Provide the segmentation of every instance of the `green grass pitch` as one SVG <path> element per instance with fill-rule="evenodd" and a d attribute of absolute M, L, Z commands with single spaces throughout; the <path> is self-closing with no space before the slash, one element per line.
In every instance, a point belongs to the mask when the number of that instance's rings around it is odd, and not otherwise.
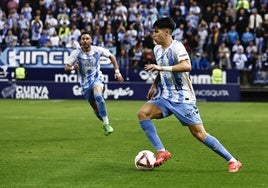
<path fill-rule="evenodd" d="M 172 158 L 163 165 L 149 172 L 137 170 L 134 165 L 134 158 L 139 151 L 145 149 L 154 150 L 142 131 L 137 120 L 136 113 L 144 101 L 106 101 L 111 125 L 114 127 L 114 133 L 107 137 L 102 130 L 101 124 L 85 100 L 0 100 L 0 188 L 7 188 L 117 188 L 149 188 L 153 187 L 178 188 L 188 187 L 193 188 L 260 188 L 268 187 L 268 103 L 251 103 L 243 102 L 239 103 L 199 102 L 198 106 L 207 131 L 219 139 L 227 149 L 243 163 L 243 168 L 238 173 L 232 174 L 227 172 L 228 165 L 225 161 L 194 138 L 186 127 L 182 127 L 173 116 L 162 120 L 154 121 L 161 139 L 167 148 L 172 154 Z"/>

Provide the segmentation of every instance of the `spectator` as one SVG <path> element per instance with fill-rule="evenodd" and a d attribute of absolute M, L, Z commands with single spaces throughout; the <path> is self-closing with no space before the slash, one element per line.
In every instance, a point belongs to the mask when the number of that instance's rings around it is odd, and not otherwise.
<path fill-rule="evenodd" d="M 121 1 L 117 0 L 116 3 L 117 7 L 116 5 L 115 13 L 118 15 L 121 15 L 124 21 L 127 21 L 128 11 L 127 7 L 124 5 L 123 4 Z"/>
<path fill-rule="evenodd" d="M 9 29 L 7 33 L 7 36 L 5 38 L 5 44 L 10 47 L 12 47 L 16 46 L 18 41 L 18 37 L 14 35 L 11 29 Z"/>
<path fill-rule="evenodd" d="M 207 22 L 205 23 L 211 23 L 213 20 L 213 16 L 214 18 L 213 14 L 214 15 L 212 11 L 212 7 L 210 6 L 206 6 L 204 11 L 207 13 L 203 14 L 202 15 L 201 19 L 205 21 Z"/>
<path fill-rule="evenodd" d="M 222 84 L 222 80 L 223 74 L 222 70 L 219 66 L 215 66 L 212 71 L 212 84 Z"/>
<path fill-rule="evenodd" d="M 57 18 L 59 25 L 63 25 L 63 23 L 66 23 L 66 25 L 70 25 L 70 22 L 69 17 L 66 13 L 63 13 L 59 14 Z"/>
<path fill-rule="evenodd" d="M 19 16 L 16 11 L 15 9 L 11 9 L 9 13 L 7 18 L 6 23 L 8 29 L 12 29 L 14 26 L 14 24 L 16 24 L 19 18 Z"/>
<path fill-rule="evenodd" d="M 181 15 L 184 17 L 186 17 L 188 13 L 188 9 L 185 3 L 185 1 L 180 1 L 179 8 L 181 11 Z"/>
<path fill-rule="evenodd" d="M 257 47 L 259 53 L 262 53 L 264 50 L 265 43 L 265 39 L 267 40 L 267 38 L 265 38 L 265 27 L 264 29 L 262 24 L 261 26 L 260 24 L 260 26 L 256 28 L 255 33 L 255 43 Z M 268 30 L 266 30 L 267 33 L 268 31 Z"/>
<path fill-rule="evenodd" d="M 249 20 L 249 16 L 248 12 L 244 9 L 242 9 L 242 8 L 238 10 L 237 13 L 235 23 L 237 32 L 240 38 L 242 35 L 245 31 L 246 27 L 248 27 Z"/>
<path fill-rule="evenodd" d="M 58 29 L 58 20 L 54 17 L 53 16 L 52 12 L 50 11 L 48 11 L 47 16 L 45 20 L 45 25 L 49 24 L 50 26 L 51 27 L 55 29 L 55 30 Z"/>
<path fill-rule="evenodd" d="M 198 17 L 200 17 L 201 10 L 199 5 L 198 5 L 196 0 L 192 0 L 194 1 L 191 1 L 191 4 L 189 8 L 189 12 L 190 12 L 197 16 Z"/>
<path fill-rule="evenodd" d="M 131 24 L 135 22 L 137 13 L 138 13 L 138 9 L 136 5 L 138 3 L 132 2 L 131 1 L 128 9 L 128 23 Z"/>
<path fill-rule="evenodd" d="M 172 34 L 175 40 L 177 40 L 181 42 L 183 40 L 184 34 L 184 25 L 183 24 L 179 24 L 181 25 L 177 25 L 179 26 L 174 30 Z"/>
<path fill-rule="evenodd" d="M 30 21 L 24 17 L 24 14 L 20 14 L 18 22 L 18 25 L 21 30 L 28 30 L 29 32 L 30 26 Z"/>
<path fill-rule="evenodd" d="M 50 47 L 60 47 L 61 41 L 61 40 L 57 32 L 58 31 L 54 31 L 53 35 L 51 36 L 50 37 L 50 43 L 49 41 Z"/>
<path fill-rule="evenodd" d="M 180 27 L 180 25 L 181 25 L 185 26 L 187 23 L 184 16 L 181 14 L 181 9 L 176 7 L 174 10 L 175 11 L 171 11 L 174 13 L 170 16 L 172 16 L 172 18 L 176 24 L 176 27 Z"/>
<path fill-rule="evenodd" d="M 128 69 L 129 67 L 129 60 L 127 52 L 125 48 L 121 48 L 119 51 L 119 52 L 116 58 L 119 66 L 121 70 L 122 69 Z"/>
<path fill-rule="evenodd" d="M 236 15 L 237 13 L 235 5 L 235 2 L 231 2 L 233 1 L 229 2 L 227 10 L 229 11 L 229 14 L 232 18 L 234 22 L 236 19 Z"/>
<path fill-rule="evenodd" d="M 43 28 L 39 42 L 39 44 L 42 48 L 43 47 L 51 46 L 50 41 L 50 36 L 46 30 L 44 29 Z"/>
<path fill-rule="evenodd" d="M 86 5 L 83 9 L 82 13 L 81 14 L 81 15 L 83 19 L 87 18 L 89 20 L 93 20 L 93 16 L 92 11 L 91 13 Z"/>
<path fill-rule="evenodd" d="M 34 18 L 31 22 L 31 43 L 33 46 L 37 46 L 39 45 L 39 41 L 41 36 L 41 33 L 43 29 L 43 22 L 41 21 L 39 16 L 36 16 L 35 19 Z"/>
<path fill-rule="evenodd" d="M 263 20 L 260 14 L 258 14 L 258 11 L 255 7 L 252 11 L 252 13 L 249 17 L 249 23 L 248 27 L 250 28 L 251 32 L 255 32 L 256 28 L 260 26 L 263 22 Z"/>
<path fill-rule="evenodd" d="M 18 65 L 20 66 L 16 68 L 15 71 L 15 79 L 18 80 L 25 80 L 27 75 L 27 72 L 22 63 Z"/>
<path fill-rule="evenodd" d="M 144 36 L 144 40 L 142 40 L 143 44 L 143 46 L 145 49 L 149 49 L 153 50 L 153 49 L 155 45 L 155 44 L 151 36 L 151 33 L 149 32 L 145 32 Z"/>
<path fill-rule="evenodd" d="M 231 69 L 231 63 L 230 56 L 231 54 L 229 49 L 224 42 L 220 45 L 220 46 L 218 50 L 219 66 L 219 68 L 223 70 L 227 69 Z"/>
<path fill-rule="evenodd" d="M 245 68 L 248 70 L 256 70 L 257 63 L 258 57 L 258 56 L 257 52 L 253 51 L 252 51 L 250 55 L 249 54 L 248 59 L 245 64 Z"/>
<path fill-rule="evenodd" d="M 254 40 L 250 40 L 252 41 L 249 41 L 249 45 L 244 49 L 246 49 L 246 53 L 245 51 L 247 57 L 249 58 L 252 52 L 258 53 L 256 52 L 258 52 L 258 49 L 256 45 L 255 44 Z"/>
<path fill-rule="evenodd" d="M 216 27 L 219 29 L 221 29 L 221 24 L 218 19 L 218 17 L 219 16 L 215 15 L 214 14 L 213 19 L 210 23 L 209 21 L 209 28 L 212 33 L 214 29 Z"/>
<path fill-rule="evenodd" d="M 170 17 L 170 8 L 169 1 L 165 0 L 161 2 L 160 7 L 158 10 L 159 14 L 159 18 L 168 17 Z"/>
<path fill-rule="evenodd" d="M 14 23 L 12 30 L 11 28 L 13 35 L 14 35 L 18 38 L 18 42 L 20 39 L 19 38 L 22 31 L 20 27 L 19 27 L 17 23 Z"/>
<path fill-rule="evenodd" d="M 134 69 L 135 72 L 140 66 L 141 59 L 143 54 L 143 49 L 142 44 L 143 43 L 139 42 L 137 44 L 130 49 L 129 54 L 130 68 Z"/>
<path fill-rule="evenodd" d="M 190 22 L 192 27 L 196 28 L 197 29 L 199 21 L 199 17 L 195 14 L 190 11 L 186 17 L 186 21 L 189 23 Z"/>
<path fill-rule="evenodd" d="M 200 64 L 200 69 L 205 70 L 210 68 L 210 61 L 208 60 L 207 53 L 205 52 L 203 52 L 201 58 L 200 59 L 199 66 Z"/>
<path fill-rule="evenodd" d="M 116 44 L 115 37 L 112 32 L 111 30 L 111 26 L 109 24 L 106 28 L 106 30 L 104 36 L 104 41 L 105 47 L 115 47 L 115 42 Z"/>
<path fill-rule="evenodd" d="M 20 35 L 19 39 L 20 41 L 19 42 L 21 46 L 31 46 L 30 37 L 29 31 L 25 29 L 24 29 Z"/>
<path fill-rule="evenodd" d="M 80 48 L 80 45 L 78 41 L 74 39 L 76 38 L 72 37 L 66 45 L 66 48 L 74 48 L 72 49 Z"/>
<path fill-rule="evenodd" d="M 261 66 L 263 70 L 268 70 L 268 47 L 266 47 L 265 52 L 261 54 L 261 63 L 262 61 L 261 65 L 262 64 Z"/>
<path fill-rule="evenodd" d="M 261 4 L 260 2 L 260 7 L 258 8 L 257 6 L 257 9 L 263 20 L 265 20 L 265 15 L 267 15 L 268 13 L 268 8 L 267 10 L 268 6 L 267 3 L 263 2 Z"/>
<path fill-rule="evenodd" d="M 243 33 L 241 38 L 242 44 L 245 48 L 246 47 L 249 45 L 249 42 L 255 40 L 254 35 L 250 32 L 250 28 L 248 27 L 247 27 L 245 32 Z"/>
<path fill-rule="evenodd" d="M 135 46 L 137 42 L 137 39 L 136 41 L 138 33 L 137 30 L 134 29 L 134 24 L 132 24 L 128 27 L 130 28 L 126 31 L 127 35 L 127 40 L 129 40 L 131 45 L 131 46 Z"/>
<path fill-rule="evenodd" d="M 19 6 L 18 1 L 16 0 L 8 0 L 7 3 L 7 8 L 8 12 L 6 13 L 9 13 L 15 9 L 15 11 L 16 13 Z"/>
<path fill-rule="evenodd" d="M 69 16 L 71 12 L 70 8 L 66 6 L 68 5 L 64 2 L 62 2 L 61 4 L 60 2 L 59 12 L 63 13 L 64 14 Z M 86 5 L 85 7 L 87 8 Z M 82 13 L 81 14 L 82 16 Z"/>
<path fill-rule="evenodd" d="M 232 17 L 229 9 L 226 9 L 225 11 L 225 15 L 222 22 L 222 27 L 220 28 L 225 29 L 227 29 L 227 31 L 230 30 L 232 24 L 233 25 L 234 25 L 234 21 L 233 17 Z"/>
<path fill-rule="evenodd" d="M 158 15 L 158 10 L 152 2 L 149 2 L 148 5 L 148 12 L 150 13 L 151 12 L 154 18 L 155 16 L 157 19 Z"/>
<path fill-rule="evenodd" d="M 73 25 L 71 26 L 70 35 L 72 38 L 73 36 L 75 40 L 78 41 L 79 41 L 79 38 L 81 34 L 81 31 L 75 26 L 77 25 Z M 88 28 L 85 28 L 85 30 L 88 30 Z M 91 32 L 91 29 L 90 30 Z"/>
<path fill-rule="evenodd" d="M 30 22 L 32 18 L 32 7 L 31 7 L 29 2 L 26 1 L 23 7 L 22 8 L 20 13 L 21 13 L 22 16 L 23 14 L 23 18 Z"/>
<path fill-rule="evenodd" d="M 121 45 L 125 45 L 124 44 L 126 29 L 123 24 L 122 22 L 116 31 L 117 45 L 116 43 L 117 48 L 121 47 Z M 126 49 L 128 50 L 127 51 L 131 48 L 130 47 Z M 125 46 L 124 47 L 125 49 Z"/>
<path fill-rule="evenodd" d="M 70 28 L 68 27 L 66 22 L 64 22 L 62 26 L 61 25 L 58 32 L 59 38 L 60 36 L 61 45 L 64 46 L 68 43 L 70 34 Z"/>
<path fill-rule="evenodd" d="M 240 47 L 239 47 L 237 52 L 234 54 L 233 61 L 235 65 L 235 69 L 239 70 L 243 70 L 245 68 L 245 64 L 247 60 L 247 58 L 243 51 L 244 50 Z"/>
<path fill-rule="evenodd" d="M 237 10 L 242 8 L 248 11 L 250 7 L 249 0 L 237 0 L 237 5 L 236 6 Z"/>
<path fill-rule="evenodd" d="M 149 29 L 151 29 L 153 25 L 153 23 L 157 20 L 157 16 L 153 14 L 154 13 L 150 10 L 149 9 L 147 17 L 145 19 L 143 24 L 144 26 L 145 27 Z"/>
<path fill-rule="evenodd" d="M 194 53 L 191 59 L 192 67 L 192 69 L 200 69 L 200 63 L 199 65 L 200 61 L 200 55 L 202 54 L 198 53 Z"/>
<path fill-rule="evenodd" d="M 199 44 L 199 48 L 198 46 L 200 53 L 203 53 L 204 49 L 206 48 L 205 45 L 207 41 L 209 31 L 208 30 L 208 26 L 206 21 L 205 20 L 201 20 L 199 25 L 198 26 L 198 34 L 200 37 Z"/>
<path fill-rule="evenodd" d="M 230 47 L 234 45 L 239 38 L 240 38 L 237 31 L 236 32 L 236 27 L 237 26 L 233 25 L 232 24 L 231 29 L 232 30 L 228 31 L 227 36 L 227 40 Z"/>
<path fill-rule="evenodd" d="M 216 59 L 219 46 L 220 46 L 223 41 L 222 42 L 223 36 L 222 38 L 222 33 L 217 26 L 214 26 L 212 30 L 213 30 L 212 34 L 210 36 L 211 43 L 209 48 L 211 49 L 212 53 L 212 57 L 211 59 L 215 62 L 217 62 L 217 59 Z"/>

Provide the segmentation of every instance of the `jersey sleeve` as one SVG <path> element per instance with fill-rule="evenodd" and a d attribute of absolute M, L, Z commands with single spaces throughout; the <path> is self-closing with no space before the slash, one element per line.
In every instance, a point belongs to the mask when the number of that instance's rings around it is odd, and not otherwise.
<path fill-rule="evenodd" d="M 66 64 L 70 65 L 71 66 L 77 61 L 77 57 L 80 51 L 79 49 L 75 49 L 77 50 L 73 50 L 70 55 L 67 59 L 65 63 Z"/>
<path fill-rule="evenodd" d="M 173 51 L 176 55 L 176 58 L 178 59 L 178 63 L 179 62 L 183 60 L 189 59 L 190 61 L 190 58 L 187 51 L 185 47 L 181 42 L 177 42 L 175 46 L 174 44 Z"/>
<path fill-rule="evenodd" d="M 112 55 L 113 55 L 108 49 L 98 46 L 96 46 L 97 49 L 100 53 L 100 55 L 108 58 Z"/>

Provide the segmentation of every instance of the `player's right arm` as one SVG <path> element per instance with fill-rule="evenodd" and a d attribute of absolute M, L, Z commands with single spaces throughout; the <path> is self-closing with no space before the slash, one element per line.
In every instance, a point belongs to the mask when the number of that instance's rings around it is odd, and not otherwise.
<path fill-rule="evenodd" d="M 151 86 L 147 94 L 147 99 L 150 99 L 148 100 L 152 99 L 156 91 L 158 84 L 160 80 L 160 74 L 159 71 L 155 79 L 153 84 Z"/>
<path fill-rule="evenodd" d="M 77 70 L 79 66 L 77 62 L 76 64 L 77 60 L 77 58 L 79 51 L 79 50 L 74 50 L 67 59 L 65 63 L 65 68 L 64 66 L 65 71 L 70 71 Z"/>
<path fill-rule="evenodd" d="M 78 63 L 74 63 L 74 65 L 72 65 L 66 64 L 65 67 L 65 71 L 68 71 L 77 70 L 79 66 Z"/>

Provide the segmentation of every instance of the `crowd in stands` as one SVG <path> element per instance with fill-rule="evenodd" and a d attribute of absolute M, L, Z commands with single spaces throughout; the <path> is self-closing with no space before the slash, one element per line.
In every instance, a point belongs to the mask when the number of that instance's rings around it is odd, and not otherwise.
<path fill-rule="evenodd" d="M 193 69 L 211 69 L 215 64 L 223 69 L 235 69 L 242 70 L 268 69 L 268 0 L 262 0 L 155 0 L 151 1 L 145 0 L 132 0 L 128 1 L 110 0 L 1 0 L 0 5 L 0 51 L 10 46 L 26 46 L 47 47 L 58 48 L 56 47 L 75 48 L 79 46 L 79 36 L 84 30 L 92 32 L 93 44 L 115 50 L 118 61 L 122 68 L 133 68 L 142 67 L 146 63 L 154 63 L 154 57 L 152 51 L 154 44 L 151 37 L 152 27 L 155 20 L 162 17 L 169 17 L 173 18 L 176 24 L 176 28 L 173 33 L 174 39 L 183 42 L 191 57 Z"/>

